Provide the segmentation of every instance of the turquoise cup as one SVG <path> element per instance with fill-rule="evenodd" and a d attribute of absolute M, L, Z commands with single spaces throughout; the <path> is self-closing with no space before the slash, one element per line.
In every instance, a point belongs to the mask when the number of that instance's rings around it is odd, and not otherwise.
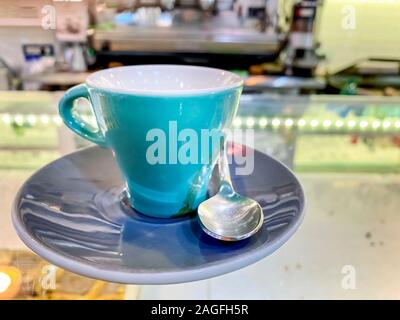
<path fill-rule="evenodd" d="M 126 183 L 126 191 L 131 207 L 148 216 L 167 218 L 180 216 L 195 210 L 202 201 L 206 199 L 208 182 L 218 155 L 219 147 L 215 137 L 223 134 L 225 129 L 230 126 L 238 107 L 243 82 L 237 75 L 223 70 L 192 66 L 166 65 L 145 65 L 122 67 L 102 70 L 94 73 L 87 78 L 86 83 L 75 86 L 66 92 L 59 104 L 59 112 L 65 124 L 73 131 L 82 137 L 103 147 L 111 149 Z M 84 122 L 74 110 L 74 101 L 79 98 L 89 99 L 99 130 L 92 130 L 90 125 Z"/>

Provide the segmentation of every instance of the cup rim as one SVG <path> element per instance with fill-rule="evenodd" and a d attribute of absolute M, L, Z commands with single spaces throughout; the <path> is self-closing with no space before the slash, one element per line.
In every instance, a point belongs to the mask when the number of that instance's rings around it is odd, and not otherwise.
<path fill-rule="evenodd" d="M 232 72 L 221 69 L 208 67 L 188 65 L 164 64 L 148 64 L 146 65 L 142 65 L 124 66 L 100 70 L 93 73 L 87 77 L 85 83 L 90 87 L 104 91 L 114 93 L 120 93 L 145 96 L 172 96 L 205 95 L 213 94 L 222 92 L 233 89 L 242 87 L 244 82 L 242 78 Z M 224 77 L 230 77 L 233 81 L 228 84 L 224 84 L 217 86 L 205 88 L 191 89 L 168 89 L 160 90 L 136 88 L 129 89 L 119 88 L 115 88 L 102 84 L 96 83 L 95 79 L 113 70 L 118 71 L 132 69 L 152 69 L 154 68 L 167 68 L 188 69 L 192 69 L 194 73 L 197 70 L 203 70 L 215 73 L 220 73 Z"/>

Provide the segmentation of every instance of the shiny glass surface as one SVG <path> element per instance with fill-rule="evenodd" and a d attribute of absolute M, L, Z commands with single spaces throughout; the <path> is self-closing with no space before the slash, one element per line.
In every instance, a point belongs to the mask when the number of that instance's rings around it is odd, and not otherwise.
<path fill-rule="evenodd" d="M 250 267 L 213 279 L 181 285 L 155 286 L 123 286 L 123 293 L 116 296 L 129 299 L 148 298 L 238 298 L 270 299 L 275 298 L 398 298 L 400 255 L 398 248 L 400 221 L 398 213 L 400 185 L 400 150 L 399 146 L 400 122 L 400 99 L 395 97 L 357 96 L 292 96 L 266 95 L 252 96 L 244 95 L 241 100 L 238 116 L 234 123 L 235 127 L 255 129 L 255 147 L 282 161 L 293 169 L 304 186 L 307 200 L 307 215 L 300 229 L 290 241 L 273 255 Z M 86 144 L 60 125 L 56 106 L 61 93 L 29 92 L 2 92 L 0 96 L 0 187 L 2 191 L 0 206 L 0 256 L 3 264 L 13 264 L 24 270 L 30 269 L 30 279 L 40 280 L 42 268 L 49 264 L 30 254 L 19 240 L 11 225 L 10 211 L 12 201 L 19 187 L 35 170 L 60 156 Z M 342 287 L 343 278 L 352 268 L 356 271 L 356 289 L 346 289 Z M 90 279 L 77 276 L 82 287 L 89 287 Z M 23 292 L 26 298 L 36 289 L 28 285 Z M 82 294 L 78 288 L 73 288 L 73 294 Z"/>

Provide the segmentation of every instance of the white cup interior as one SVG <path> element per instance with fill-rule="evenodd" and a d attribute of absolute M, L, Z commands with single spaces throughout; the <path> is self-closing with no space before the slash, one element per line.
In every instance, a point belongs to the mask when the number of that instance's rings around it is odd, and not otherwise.
<path fill-rule="evenodd" d="M 120 67 L 102 70 L 94 73 L 87 78 L 86 83 L 90 86 L 101 89 L 110 91 L 125 92 L 134 94 L 159 95 L 205 94 L 242 86 L 243 82 L 241 78 L 233 73 L 223 70 L 211 68 L 194 66 L 172 65 L 139 65 L 135 66 Z"/>

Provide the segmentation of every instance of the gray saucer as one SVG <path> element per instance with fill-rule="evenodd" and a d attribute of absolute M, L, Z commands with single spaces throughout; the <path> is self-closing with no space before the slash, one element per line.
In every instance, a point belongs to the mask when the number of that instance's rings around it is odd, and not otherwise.
<path fill-rule="evenodd" d="M 262 229 L 254 237 L 234 243 L 226 243 L 213 239 L 202 231 L 195 215 L 174 219 L 158 219 L 145 216 L 131 209 L 121 197 L 123 184 L 111 152 L 97 147 L 91 147 L 58 159 L 35 173 L 21 188 L 15 200 L 12 216 L 16 231 L 26 245 L 43 258 L 63 268 L 85 276 L 115 282 L 141 284 L 158 284 L 179 283 L 204 279 L 230 272 L 251 264 L 274 252 L 292 236 L 301 223 L 304 213 L 304 192 L 299 182 L 291 171 L 279 162 L 260 152 L 255 151 L 254 172 L 248 176 L 235 176 L 234 164 L 230 166 L 234 187 L 239 193 L 257 200 L 263 208 L 265 217 Z M 215 171 L 209 190 L 210 194 L 214 193 L 216 177 Z"/>

